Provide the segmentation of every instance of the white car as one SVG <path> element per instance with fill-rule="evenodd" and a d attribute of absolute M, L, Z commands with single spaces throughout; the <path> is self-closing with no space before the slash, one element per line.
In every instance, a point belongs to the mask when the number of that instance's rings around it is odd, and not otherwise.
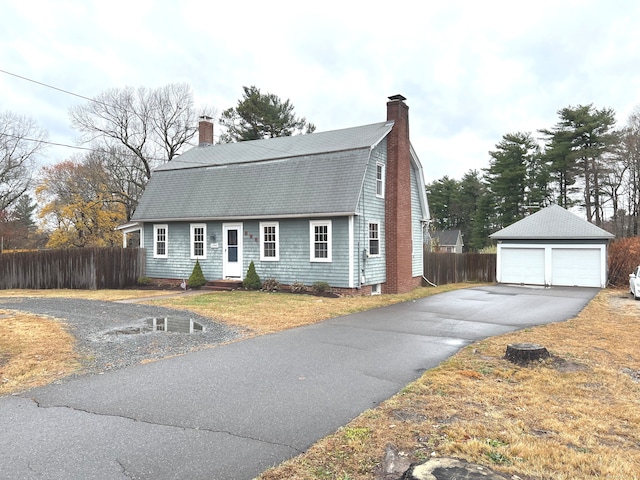
<path fill-rule="evenodd" d="M 635 273 L 630 274 L 629 277 L 630 288 L 630 292 L 633 296 L 635 300 L 640 300 L 640 266 L 638 266 L 634 272 Z"/>

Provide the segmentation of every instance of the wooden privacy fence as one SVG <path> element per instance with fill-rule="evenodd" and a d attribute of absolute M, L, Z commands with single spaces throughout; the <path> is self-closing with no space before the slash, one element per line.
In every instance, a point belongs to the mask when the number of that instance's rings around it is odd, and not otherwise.
<path fill-rule="evenodd" d="M 437 285 L 465 282 L 496 282 L 496 254 L 489 254 L 467 253 L 460 254 L 448 253 L 436 253 L 424 252 L 424 276 L 431 282 Z"/>
<path fill-rule="evenodd" d="M 7 253 L 0 255 L 0 289 L 94 289 L 125 288 L 135 285 L 139 277 L 144 276 L 145 260 L 145 250 L 140 248 L 79 248 L 75 249 L 46 250 L 29 252 Z"/>

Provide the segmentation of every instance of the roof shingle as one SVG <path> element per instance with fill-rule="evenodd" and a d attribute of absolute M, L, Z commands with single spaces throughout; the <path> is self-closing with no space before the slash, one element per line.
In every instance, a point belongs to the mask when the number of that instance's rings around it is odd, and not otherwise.
<path fill-rule="evenodd" d="M 551 205 L 489 236 L 494 240 L 517 239 L 529 239 L 533 240 L 542 239 L 612 239 L 614 235 L 581 218 L 558 205 Z"/>
<path fill-rule="evenodd" d="M 296 136 L 193 148 L 155 170 L 132 218 L 133 221 L 149 221 L 302 216 L 355 213 L 371 150 L 386 137 L 394 123 L 385 122 L 355 128 Z"/>

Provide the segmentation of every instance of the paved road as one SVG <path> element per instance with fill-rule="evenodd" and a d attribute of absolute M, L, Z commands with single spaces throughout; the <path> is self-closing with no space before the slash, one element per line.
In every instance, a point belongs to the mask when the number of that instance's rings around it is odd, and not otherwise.
<path fill-rule="evenodd" d="M 329 320 L 319 324 L 255 338 L 149 364 L 139 365 L 102 375 L 87 376 L 0 399 L 0 478 L 19 479 L 250 479 L 271 466 L 297 454 L 364 411 L 380 403 L 467 344 L 480 339 L 539 324 L 565 320 L 576 315 L 599 290 L 584 288 L 562 288 L 540 289 L 505 286 L 492 286 L 455 291 L 411 302 Z"/>

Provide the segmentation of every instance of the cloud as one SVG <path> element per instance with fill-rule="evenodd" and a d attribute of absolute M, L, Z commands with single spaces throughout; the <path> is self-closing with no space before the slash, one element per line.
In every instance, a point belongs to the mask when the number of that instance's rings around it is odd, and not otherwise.
<path fill-rule="evenodd" d="M 4 7 L 0 59 L 1 69 L 92 98 L 107 89 L 127 86 L 155 88 L 175 81 L 191 84 L 197 102 L 216 107 L 219 112 L 236 104 L 244 86 L 254 86 L 292 101 L 297 113 L 317 125 L 319 131 L 373 123 L 386 119 L 385 103 L 388 95 L 404 94 L 410 107 L 412 140 L 430 180 L 445 176 L 460 178 L 467 170 L 487 167 L 489 150 L 507 133 L 553 127 L 559 108 L 592 102 L 597 108 L 612 107 L 621 124 L 638 103 L 640 40 L 635 31 L 640 5 L 631 1 L 562 1 L 511 2 L 492 0 L 477 2 L 458 0 L 436 4 L 423 4 L 401 0 L 392 3 L 373 0 L 365 5 L 335 0 L 312 4 L 291 1 L 265 2 L 137 1 L 86 2 L 34 0 L 28 3 L 10 2 Z M 50 133 L 50 139 L 66 144 L 75 141 L 68 119 L 68 108 L 84 100 L 0 73 L 0 87 L 5 94 L 2 108 L 35 117 Z M 66 153 L 60 148 L 49 161 L 59 161 Z"/>

